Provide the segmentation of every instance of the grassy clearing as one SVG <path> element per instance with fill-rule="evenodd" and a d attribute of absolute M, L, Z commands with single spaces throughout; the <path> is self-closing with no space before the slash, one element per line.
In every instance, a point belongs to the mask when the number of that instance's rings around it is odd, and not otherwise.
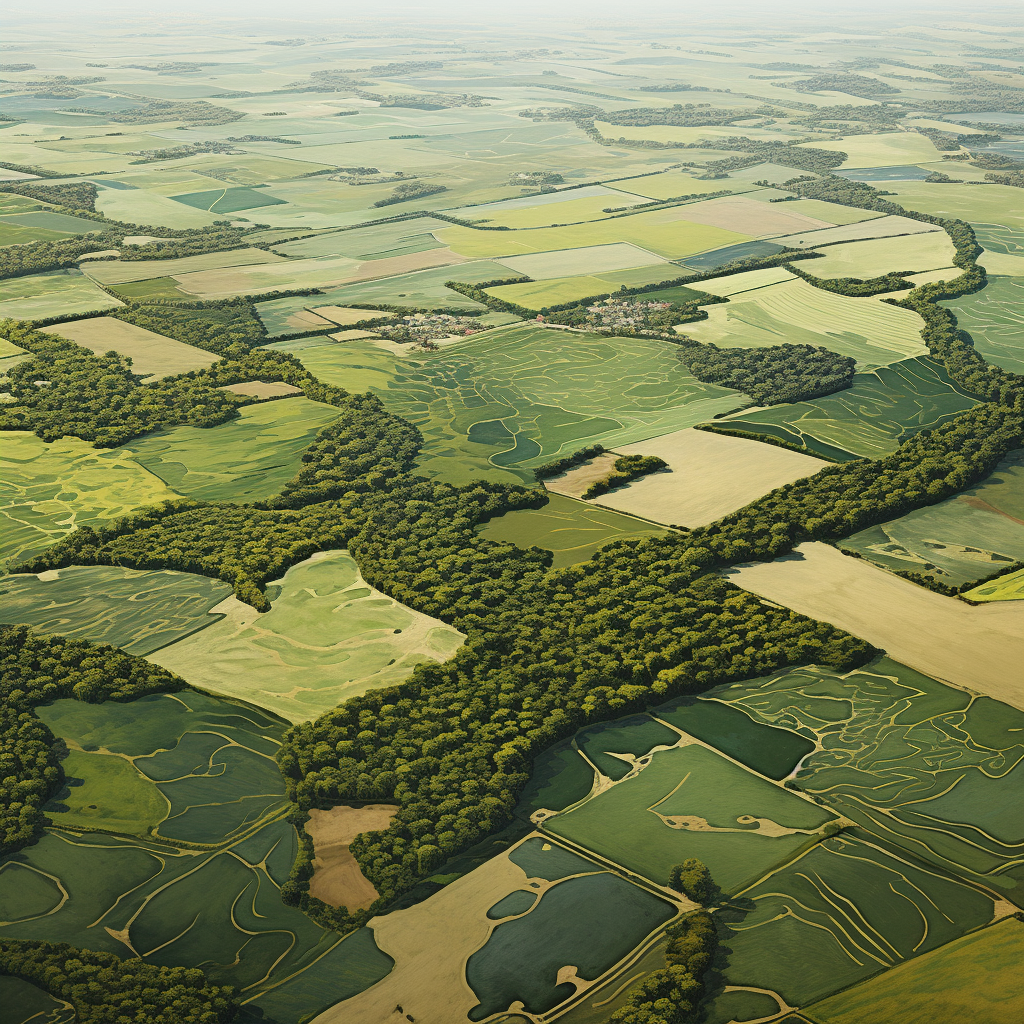
<path fill-rule="evenodd" d="M 1024 374 L 1024 278 L 1004 277 L 992 277 L 982 291 L 942 304 L 954 312 L 961 328 L 969 332 L 975 343 L 975 347 L 987 360 L 1015 373 Z"/>
<path fill-rule="evenodd" d="M 100 355 L 112 349 L 132 359 L 132 371 L 154 382 L 162 378 L 208 367 L 220 359 L 216 355 L 111 317 L 99 317 L 80 321 L 75 321 L 46 329 L 47 333 L 57 334 Z"/>
<path fill-rule="evenodd" d="M 909 165 L 940 160 L 941 156 L 930 139 L 917 133 L 899 132 L 851 136 L 833 141 L 827 140 L 804 144 L 809 147 L 846 152 L 849 156 L 841 166 L 845 168 L 861 168 Z"/>
<path fill-rule="evenodd" d="M 5 375 L 12 368 L 20 363 L 32 358 L 28 352 L 4 338 L 0 338 L 0 376 Z"/>
<path fill-rule="evenodd" d="M 757 271 L 724 279 L 720 286 L 714 281 L 706 283 L 717 291 L 728 290 L 730 302 L 708 307 L 708 320 L 683 325 L 681 332 L 699 341 L 713 343 L 723 347 L 756 348 L 788 343 L 822 346 L 855 358 L 863 366 L 886 365 L 904 357 L 923 354 L 927 351 L 920 337 L 922 321 L 916 313 L 889 305 L 877 297 L 848 297 L 817 288 L 778 269 L 768 271 Z"/>
<path fill-rule="evenodd" d="M 207 613 L 232 593 L 229 585 L 203 576 L 163 570 L 144 571 L 102 566 L 75 567 L 34 575 L 11 575 L 0 577 L 0 623 L 30 623 L 41 630 L 119 647 L 135 655 L 145 655 L 215 622 Z"/>
<path fill-rule="evenodd" d="M 730 924 L 723 940 L 731 950 L 726 976 L 728 984 L 762 988 L 779 993 L 791 1005 L 803 1005 L 937 947 L 991 920 L 994 900 L 961 882 L 911 863 L 898 849 L 884 845 L 859 830 L 850 830 L 821 844 L 742 893 L 743 904 L 753 903 L 750 911 L 726 910 L 722 919 Z"/>
<path fill-rule="evenodd" d="M 262 615 L 232 599 L 218 608 L 224 618 L 203 630 L 158 651 L 151 660 L 177 673 L 204 690 L 246 700 L 294 722 L 307 721 L 368 689 L 399 683 L 422 661 L 445 661 L 462 644 L 462 634 L 438 621 L 409 609 L 367 586 L 346 551 L 321 553 L 291 568 L 271 590 L 272 609 Z"/>
<path fill-rule="evenodd" d="M 120 301 L 102 291 L 78 270 L 64 270 L 0 280 L 0 318 L 9 317 L 17 319 L 41 319 L 45 317 L 112 308 L 122 305 Z"/>
<path fill-rule="evenodd" d="M 294 260 L 231 268 L 206 270 L 175 275 L 174 279 L 184 291 L 202 298 L 222 298 L 241 294 L 336 285 L 350 278 L 358 268 L 358 262 L 345 257 L 325 257 L 318 259 Z"/>
<path fill-rule="evenodd" d="M 0 560 L 17 562 L 37 554 L 75 528 L 87 524 L 99 527 L 138 508 L 175 497 L 175 492 L 131 458 L 133 454 L 126 449 L 100 450 L 72 437 L 48 445 L 29 432 L 6 431 L 0 453 Z"/>
<path fill-rule="evenodd" d="M 671 866 L 688 857 L 696 856 L 708 866 L 718 886 L 733 893 L 756 880 L 778 863 L 791 857 L 832 819 L 831 813 L 740 767 L 710 749 L 693 743 L 653 754 L 640 772 L 612 786 L 575 808 L 547 819 L 544 828 L 665 886 Z"/>
<path fill-rule="evenodd" d="M 811 542 L 799 545 L 793 554 L 772 562 L 729 570 L 729 580 L 744 588 L 809 616 L 828 621 L 867 640 L 907 666 L 961 686 L 966 686 L 1017 706 L 1024 706 L 1024 684 L 1017 669 L 1021 655 L 1020 635 L 1024 635 L 1024 604 L 1005 602 L 976 607 L 946 598 L 885 572 L 865 560 L 848 557 L 829 545 Z"/>
<path fill-rule="evenodd" d="M 885 568 L 918 572 L 950 585 L 957 586 L 990 575 L 1001 567 L 1024 559 L 1024 448 L 1008 454 L 992 474 L 979 484 L 937 504 L 916 510 L 900 518 L 857 533 L 842 542 L 841 546 Z M 1013 593 L 1013 584 L 991 584 L 995 589 L 989 600 L 997 593 Z"/>
<path fill-rule="evenodd" d="M 902 440 L 920 430 L 934 427 L 977 404 L 977 399 L 960 390 L 939 366 L 926 358 L 905 360 L 855 375 L 850 388 L 831 396 L 790 405 L 781 405 L 731 418 L 727 423 L 740 429 L 783 439 L 803 446 L 810 453 L 819 453 L 841 458 L 843 451 L 857 457 L 875 458 L 894 451 Z"/>
<path fill-rule="evenodd" d="M 413 421 L 427 439 L 417 465 L 428 475 L 461 482 L 488 475 L 491 479 L 533 481 L 528 468 L 596 441 L 611 446 L 689 426 L 717 412 L 734 408 L 743 399 L 735 392 L 697 382 L 679 362 L 673 345 L 639 338 L 615 338 L 523 325 L 494 330 L 434 353 L 395 356 L 367 341 L 305 348 L 295 354 L 321 379 L 356 391 L 370 389 L 380 396 L 390 410 Z"/>
<path fill-rule="evenodd" d="M 692 528 L 705 525 L 753 501 L 776 488 L 816 473 L 827 463 L 805 455 L 743 438 L 729 437 L 690 428 L 617 448 L 617 452 L 627 455 L 655 455 L 666 461 L 671 472 L 651 474 L 603 496 L 598 501 L 602 505 L 667 524 Z"/>
<path fill-rule="evenodd" d="M 102 284 L 115 285 L 208 270 L 286 262 L 283 257 L 254 248 L 244 248 L 221 252 L 216 252 L 165 260 L 113 261 L 87 265 L 88 277 Z"/>
<path fill-rule="evenodd" d="M 320 429 L 336 417 L 336 409 L 301 397 L 294 398 L 243 407 L 238 418 L 210 428 L 176 427 L 154 432 L 132 442 L 126 451 L 142 466 L 179 493 L 202 500 L 244 503 L 263 499 L 277 493 L 301 466 L 301 455 Z"/>
<path fill-rule="evenodd" d="M 939 1019 L 984 1021 L 988 1024 L 1016 1024 L 1024 1014 L 1024 981 L 1020 978 L 1019 965 L 1024 954 L 1024 925 L 1019 921 L 1011 919 L 955 940 L 944 947 L 893 969 L 874 979 L 847 990 L 809 1008 L 814 1019 L 829 1024 L 928 1024 Z"/>
<path fill-rule="evenodd" d="M 521 230 L 516 232 L 486 232 L 458 226 L 438 232 L 438 239 L 464 256 L 489 258 L 502 256 L 546 252 L 622 242 L 630 243 L 647 249 L 665 258 L 674 259 L 712 248 L 749 240 L 749 235 L 685 221 L 681 213 L 685 206 L 566 227 L 551 227 Z M 587 272 L 587 267 L 577 267 L 568 262 L 572 257 L 566 256 L 566 264 L 559 277 L 569 272 Z"/>
<path fill-rule="evenodd" d="M 652 200 L 664 200 L 683 195 L 694 195 L 719 191 L 729 189 L 737 192 L 752 191 L 757 187 L 750 184 L 736 185 L 731 179 L 721 180 L 698 179 L 689 175 L 682 171 L 671 170 L 660 173 L 644 175 L 640 177 L 606 182 L 608 186 Z"/>
<path fill-rule="evenodd" d="M 950 267 L 954 254 L 953 244 L 945 232 L 923 232 L 902 237 L 852 242 L 830 246 L 823 251 L 824 257 L 808 264 L 811 273 L 821 278 L 852 277 L 866 279 L 893 271 L 905 270 L 922 271 Z M 950 275 L 956 275 L 959 271 L 952 271 Z"/>

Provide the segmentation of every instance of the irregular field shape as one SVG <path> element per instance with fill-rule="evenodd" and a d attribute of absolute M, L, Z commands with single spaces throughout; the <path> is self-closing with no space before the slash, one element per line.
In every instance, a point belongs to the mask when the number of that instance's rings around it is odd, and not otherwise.
<path fill-rule="evenodd" d="M 301 454 L 314 439 L 319 430 L 336 418 L 337 412 L 333 407 L 301 397 L 294 397 L 284 401 L 274 401 L 242 407 L 238 418 L 209 428 L 182 426 L 157 431 L 131 442 L 129 451 L 132 458 L 179 493 L 202 500 L 243 503 L 264 499 L 276 494 L 301 469 Z"/>
<path fill-rule="evenodd" d="M 1024 562 L 1024 449 L 1016 449 L 1001 461 L 993 473 L 979 484 L 939 503 L 916 510 L 900 518 L 860 532 L 841 542 L 841 548 L 858 552 L 863 557 L 885 568 L 919 572 L 956 586 L 987 576 L 1014 562 Z"/>
<path fill-rule="evenodd" d="M 656 455 L 668 463 L 670 471 L 648 475 L 594 499 L 600 505 L 665 523 L 693 528 L 706 525 L 750 503 L 778 487 L 815 474 L 828 463 L 802 454 L 748 439 L 725 436 L 691 428 L 615 449 L 621 455 Z"/>
<path fill-rule="evenodd" d="M 0 216 L 0 223 L 15 226 L 24 226 L 70 234 L 86 234 L 101 231 L 100 227 L 93 221 L 47 210 L 35 212 Z"/>
<path fill-rule="evenodd" d="M 832 817 L 831 813 L 750 772 L 696 741 L 679 741 L 685 745 L 655 753 L 645 767 L 579 805 L 544 821 L 544 829 L 665 886 L 671 865 L 695 855 L 708 866 L 716 883 L 726 892 L 735 893 L 820 836 L 820 830 Z"/>
<path fill-rule="evenodd" d="M 515 511 L 493 519 L 479 530 L 481 536 L 491 541 L 510 543 L 526 548 L 535 546 L 553 551 L 552 567 L 559 568 L 589 559 L 594 553 L 613 541 L 659 535 L 663 532 L 655 525 L 613 512 L 591 507 L 586 504 L 554 493 L 547 505 L 538 510 Z"/>
<path fill-rule="evenodd" d="M 625 195 L 616 189 L 602 185 L 594 185 L 581 188 L 564 189 L 554 192 L 524 196 L 495 202 L 455 208 L 445 212 L 464 219 L 472 220 L 486 218 L 489 213 L 503 213 L 509 211 L 522 210 L 551 205 L 563 205 L 567 200 L 598 198 L 607 200 L 604 205 L 609 206 L 619 205 L 618 201 L 623 200 L 622 205 L 644 201 L 632 195 Z"/>
<path fill-rule="evenodd" d="M 269 611 L 261 614 L 230 597 L 212 611 L 224 617 L 203 631 L 158 651 L 150 659 L 205 690 L 248 701 L 294 722 L 307 721 L 368 689 L 401 683 L 421 661 L 446 661 L 462 643 L 463 635 L 433 618 L 413 611 L 373 589 L 362 580 L 355 562 L 344 551 L 323 552 L 293 567 L 272 587 L 279 590 Z"/>
<path fill-rule="evenodd" d="M 1018 707 L 1024 707 L 1024 684 L 1018 668 L 1024 661 L 1024 605 L 1013 602 L 972 607 L 924 589 L 881 570 L 862 559 L 850 558 L 828 545 L 812 542 L 799 545 L 792 556 L 729 570 L 726 575 L 739 586 L 819 620 L 830 622 L 887 651 L 891 657 L 920 671 L 960 686 L 967 686 Z"/>
<path fill-rule="evenodd" d="M 16 319 L 36 319 L 117 307 L 123 305 L 121 301 L 103 292 L 78 270 L 63 270 L 11 278 L 0 282 L 0 318 L 9 317 Z"/>
<path fill-rule="evenodd" d="M 686 257 L 682 265 L 689 269 L 704 271 L 714 270 L 738 260 L 754 257 L 774 255 L 785 247 L 773 242 L 759 240 L 725 247 Z"/>
<path fill-rule="evenodd" d="M 775 239 L 777 243 L 792 248 L 813 248 L 840 242 L 868 239 L 894 237 L 943 231 L 938 225 L 896 215 L 889 215 L 813 232 L 798 233 Z M 817 265 L 817 261 L 811 261 L 802 265 L 809 269 Z"/>
<path fill-rule="evenodd" d="M 111 317 L 96 317 L 43 329 L 49 333 L 68 339 L 98 355 L 113 350 L 132 359 L 132 371 L 148 379 L 147 383 L 166 377 L 206 368 L 221 359 L 217 355 Z"/>
<path fill-rule="evenodd" d="M 346 326 L 358 324 L 366 320 L 375 319 L 392 315 L 385 311 L 360 309 L 331 305 L 318 306 L 311 310 L 315 315 L 339 326 Z"/>
<path fill-rule="evenodd" d="M 684 195 L 693 195 L 721 191 L 726 189 L 738 192 L 754 190 L 754 185 L 743 185 L 739 187 L 730 179 L 716 180 L 695 178 L 681 171 L 667 171 L 654 174 L 646 174 L 631 178 L 614 180 L 605 183 L 610 187 L 638 195 L 650 200 L 665 200 Z"/>
<path fill-rule="evenodd" d="M 716 198 L 680 207 L 682 218 L 689 221 L 758 236 L 765 235 L 771 236 L 833 226 L 834 222 L 810 217 L 790 209 L 794 203 L 772 204 L 758 201 L 746 196 Z"/>
<path fill-rule="evenodd" d="M 281 382 L 250 381 L 224 386 L 220 390 L 228 391 L 234 394 L 250 396 L 263 400 L 267 399 L 293 396 L 302 393 L 301 388 Z"/>
<path fill-rule="evenodd" d="M 860 457 L 876 458 L 894 451 L 904 439 L 922 429 L 932 428 L 977 404 L 977 399 L 960 390 L 939 366 L 925 358 L 905 360 L 855 375 L 851 387 L 833 395 L 790 405 L 780 405 L 730 418 L 723 425 L 765 434 L 803 445 L 809 450 L 842 460 L 844 451 Z"/>
<path fill-rule="evenodd" d="M 941 304 L 954 312 L 961 328 L 971 335 L 976 349 L 986 360 L 1014 373 L 1024 374 L 1024 277 L 990 277 L 986 286 L 981 291 Z"/>
<path fill-rule="evenodd" d="M 980 602 L 1012 600 L 1024 600 L 1024 569 L 1005 575 L 996 580 L 968 591 L 965 595 L 969 600 Z"/>
<path fill-rule="evenodd" d="M 203 576 L 166 570 L 138 571 L 120 567 L 96 566 L 73 566 L 36 575 L 11 575 L 0 577 L 0 623 L 29 623 L 42 631 L 118 647 L 135 655 L 145 655 L 215 622 L 208 612 L 232 593 L 229 585 Z"/>
<path fill-rule="evenodd" d="M 810 273 L 821 278 L 848 277 L 867 279 L 893 271 L 922 271 L 950 267 L 955 253 L 952 242 L 947 234 L 943 232 L 925 232 L 894 238 L 848 242 L 829 246 L 823 252 L 823 258 L 809 261 L 804 264 Z M 960 271 L 954 271 L 952 276 L 958 276 Z"/>
<path fill-rule="evenodd" d="M 164 196 L 140 188 L 129 190 L 103 189 L 96 200 L 96 209 L 109 218 L 129 223 L 167 227 L 179 229 L 208 226 L 218 219 L 218 215 L 189 207 Z"/>
<path fill-rule="evenodd" d="M 609 215 L 604 212 L 607 208 L 621 208 L 643 203 L 642 199 L 610 192 L 606 195 L 575 198 L 575 191 L 567 193 L 563 202 L 537 205 L 531 207 L 496 209 L 490 206 L 480 207 L 469 213 L 460 209 L 457 214 L 460 218 L 484 223 L 488 226 L 506 226 L 513 230 L 561 225 L 568 225 L 584 222 L 603 220 Z"/>
<path fill-rule="evenodd" d="M 546 490 L 574 498 L 581 498 L 593 483 L 606 479 L 613 470 L 618 457 L 616 453 L 606 452 L 591 459 L 584 463 L 556 476 L 545 478 L 542 482 Z"/>
<path fill-rule="evenodd" d="M 172 196 L 173 201 L 202 210 L 219 214 L 237 212 L 257 208 L 284 204 L 284 200 L 276 198 L 265 191 L 243 187 L 233 187 L 196 193 Z"/>
<path fill-rule="evenodd" d="M 238 249 L 163 260 L 115 261 L 92 264 L 87 267 L 89 277 L 102 284 L 114 285 L 208 270 L 287 262 L 284 257 L 255 248 Z"/>
<path fill-rule="evenodd" d="M 539 280 L 567 276 L 571 274 L 591 274 L 643 267 L 666 262 L 660 257 L 644 249 L 628 243 L 614 243 L 610 244 L 503 258 L 499 261 L 518 275 L 523 275 Z"/>
<path fill-rule="evenodd" d="M 315 257 L 329 255 L 344 255 L 360 259 L 371 259 L 438 248 L 443 245 L 430 233 L 437 229 L 446 227 L 448 223 L 429 216 L 395 224 L 384 224 L 363 228 L 325 233 L 276 246 L 276 251 L 293 258 Z"/>
<path fill-rule="evenodd" d="M 724 279 L 721 285 L 716 281 L 700 282 L 716 292 L 728 289 L 729 303 L 707 306 L 707 320 L 680 325 L 680 332 L 701 342 L 712 343 L 724 348 L 757 348 L 787 344 L 807 344 L 824 347 L 856 359 L 863 365 L 885 365 L 903 357 L 927 354 L 927 350 L 920 336 L 922 321 L 916 313 L 886 304 L 876 297 L 848 297 L 817 288 L 786 273 L 785 277 L 773 270 L 753 272 Z"/>
<path fill-rule="evenodd" d="M 1024 979 L 1020 978 L 1019 965 L 1024 954 L 1024 924 L 1011 919 L 963 937 L 908 963 L 899 965 L 876 978 L 846 990 L 809 1008 L 814 1018 L 828 1024 L 929 1024 L 938 1019 L 984 1020 L 988 1024 L 1016 1024 L 1024 1014 Z"/>
<path fill-rule="evenodd" d="M 0 1005 L 3 1005 L 10 1020 L 10 1024 L 39 1024 L 44 1021 L 48 1024 L 74 1024 L 76 1014 L 72 1004 L 54 998 L 42 989 L 23 980 L 12 976 L 1 976 L 0 981 Z"/>
<path fill-rule="evenodd" d="M 132 459 L 132 453 L 125 449 L 94 449 L 88 443 L 72 437 L 48 444 L 25 431 L 4 431 L 0 454 L 0 557 L 14 564 L 32 557 L 79 526 L 88 524 L 97 528 L 140 507 L 155 504 L 178 496 L 166 484 Z"/>
<path fill-rule="evenodd" d="M 994 184 L 977 185 L 969 184 L 932 184 L 924 182 L 897 182 L 887 188 L 898 194 L 890 200 L 899 203 L 905 208 L 950 218 L 958 218 L 985 225 L 1000 225 L 1020 231 L 1024 226 L 1024 210 L 1017 190 L 1010 186 Z"/>
<path fill-rule="evenodd" d="M 795 281 L 794 275 L 785 267 L 768 267 L 699 282 L 702 286 L 702 290 L 714 295 L 730 298 L 735 295 L 757 290 L 776 284 Z"/>
<path fill-rule="evenodd" d="M 818 140 L 803 145 L 807 147 L 846 152 L 848 157 L 841 166 L 845 169 L 909 165 L 921 162 L 936 162 L 942 158 L 930 139 L 918 133 L 898 132 L 889 132 L 877 134 L 855 135 L 835 140 Z"/>

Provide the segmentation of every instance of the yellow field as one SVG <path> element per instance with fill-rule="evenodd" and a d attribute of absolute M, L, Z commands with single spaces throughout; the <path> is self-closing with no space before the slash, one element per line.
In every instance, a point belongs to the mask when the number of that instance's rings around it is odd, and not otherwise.
<path fill-rule="evenodd" d="M 670 259 L 750 240 L 750 235 L 687 221 L 682 214 L 684 206 L 568 227 L 554 227 L 529 229 L 512 232 L 488 232 L 457 226 L 436 232 L 436 236 L 446 245 L 466 257 L 489 257 L 533 253 L 628 241 Z"/>
<path fill-rule="evenodd" d="M 724 191 L 745 192 L 757 190 L 757 186 L 735 182 L 731 179 L 699 179 L 680 170 L 670 170 L 662 173 L 606 182 L 606 186 L 653 200 L 663 200 L 684 195 L 696 195 Z M 614 202 L 606 205 L 619 205 Z"/>
<path fill-rule="evenodd" d="M 915 132 L 891 132 L 880 134 L 870 134 L 826 141 L 815 141 L 804 145 L 815 148 L 846 152 L 848 157 L 841 167 L 850 168 L 900 166 L 941 160 L 941 156 L 930 139 Z"/>
<path fill-rule="evenodd" d="M 375 319 L 396 315 L 385 311 L 360 309 L 333 305 L 314 307 L 312 313 L 317 316 L 339 326 L 345 326 L 354 325 L 366 320 Z"/>
<path fill-rule="evenodd" d="M 204 369 L 218 361 L 220 357 L 190 345 L 166 337 L 111 317 L 97 317 L 46 328 L 46 332 L 66 338 L 98 354 L 113 350 L 132 359 L 134 372 L 148 378 L 148 382 L 197 369 Z"/>
<path fill-rule="evenodd" d="M 842 226 L 809 233 L 799 233 L 775 239 L 778 244 L 783 244 L 793 248 L 810 248 L 835 242 L 874 238 L 883 238 L 902 235 L 941 231 L 942 229 L 934 225 L 899 216 L 873 216 L 866 219 L 849 222 L 838 222 Z M 822 203 L 817 205 L 832 208 L 833 204 Z M 800 203 L 818 203 L 812 200 L 801 200 Z"/>
<path fill-rule="evenodd" d="M 951 266 L 955 250 L 951 240 L 944 230 L 891 238 L 850 242 L 831 246 L 822 250 L 823 258 L 809 261 L 801 266 L 819 278 L 852 277 L 867 279 L 892 271 L 911 270 L 922 272 Z"/>

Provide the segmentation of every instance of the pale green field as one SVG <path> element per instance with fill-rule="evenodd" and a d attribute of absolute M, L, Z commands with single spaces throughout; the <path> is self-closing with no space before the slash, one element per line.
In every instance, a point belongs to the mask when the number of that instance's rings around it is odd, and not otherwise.
<path fill-rule="evenodd" d="M 524 208 L 487 211 L 487 207 L 475 209 L 469 218 L 493 226 L 503 225 L 513 229 L 545 227 L 551 225 L 566 225 L 578 222 L 604 219 L 608 217 L 603 209 L 625 206 L 637 200 L 605 195 L 574 199 L 571 190 L 563 202 L 545 204 Z"/>
<path fill-rule="evenodd" d="M 809 249 L 837 242 L 890 237 L 902 235 L 942 231 L 934 225 L 899 216 L 877 216 L 849 223 L 841 223 L 837 227 L 811 232 L 804 232 L 774 239 L 778 243 L 793 248 Z M 831 210 L 835 204 L 823 204 Z M 800 200 L 809 203 L 818 201 Z"/>
<path fill-rule="evenodd" d="M 730 179 L 699 179 L 682 171 L 672 170 L 661 173 L 626 179 L 606 181 L 607 186 L 653 200 L 666 200 L 677 196 L 704 194 L 728 190 L 738 192 L 753 191 L 758 187 L 748 183 L 741 184 Z M 608 203 L 612 206 L 626 204 Z"/>
<path fill-rule="evenodd" d="M 943 230 L 893 238 L 852 242 L 829 246 L 822 250 L 823 258 L 809 261 L 801 266 L 821 278 L 850 277 L 865 279 L 900 270 L 927 271 L 951 266 L 955 250 L 951 240 Z"/>
<path fill-rule="evenodd" d="M 354 560 L 344 551 L 323 552 L 289 569 L 281 581 L 268 587 L 272 610 L 261 614 L 231 598 L 217 608 L 225 617 L 209 627 L 153 654 L 150 660 L 183 676 L 193 685 L 218 694 L 242 699 L 295 722 L 307 721 L 368 689 L 400 683 L 422 661 L 444 661 L 455 652 L 465 637 L 439 620 L 417 613 L 366 585 Z"/>
<path fill-rule="evenodd" d="M 288 260 L 260 265 L 206 270 L 176 275 L 175 279 L 183 290 L 202 298 L 224 298 L 246 293 L 257 293 L 306 287 L 330 286 L 352 279 L 361 263 L 347 257 L 326 257 L 301 260 Z"/>
<path fill-rule="evenodd" d="M 755 348 L 777 345 L 781 342 L 820 345 L 854 358 L 862 365 L 884 365 L 909 356 L 923 355 L 927 351 L 920 337 L 922 322 L 916 313 L 884 303 L 877 297 L 849 297 L 825 291 L 798 279 L 735 293 L 727 303 L 707 307 L 708 319 L 683 325 L 681 332 L 701 342 L 710 342 L 723 347 Z M 769 275 L 772 271 L 756 271 L 751 274 Z M 722 279 L 736 283 L 737 277 Z"/>
<path fill-rule="evenodd" d="M 11 278 L 0 282 L 0 318 L 7 317 L 18 319 L 41 319 L 46 317 L 118 307 L 124 304 L 102 291 L 78 270 L 70 269 Z"/>
<path fill-rule="evenodd" d="M 680 275 L 675 272 L 675 267 L 649 251 L 629 243 L 620 242 L 574 249 L 535 253 L 502 258 L 500 262 L 518 275 L 524 275 L 539 281 L 563 277 L 573 273 L 586 275 L 647 267 L 657 265 L 669 279 Z"/>
<path fill-rule="evenodd" d="M 164 196 L 139 189 L 127 190 L 102 189 L 96 202 L 96 209 L 112 219 L 142 225 L 153 225 L 174 228 L 190 228 L 211 225 L 218 219 L 217 215 L 189 207 Z"/>
<path fill-rule="evenodd" d="M 501 286 L 487 290 L 491 294 L 506 301 L 517 303 L 531 309 L 538 309 L 551 305 L 574 301 L 594 295 L 616 291 L 623 285 L 634 286 L 676 279 L 685 273 L 671 265 L 659 264 L 653 266 L 609 273 L 539 280 L 527 283 Z"/>
<path fill-rule="evenodd" d="M 944 217 L 965 219 L 974 225 L 1002 225 L 1019 231 L 1024 229 L 1024 208 L 1019 189 L 997 184 L 974 185 L 968 184 L 931 184 L 920 181 L 886 182 L 884 188 L 897 194 L 890 199 L 909 209 Z"/>
<path fill-rule="evenodd" d="M 804 145 L 815 148 L 845 152 L 849 155 L 841 167 L 852 168 L 899 166 L 941 160 L 941 156 L 930 139 L 917 133 L 901 132 L 892 132 L 880 134 L 869 134 L 834 140 L 815 141 Z"/>
<path fill-rule="evenodd" d="M 797 137 L 793 134 L 749 126 L 744 127 L 722 126 L 689 127 L 666 125 L 622 126 L 596 119 L 595 126 L 605 138 L 617 140 L 623 138 L 630 140 L 648 140 L 660 142 L 674 142 L 691 143 L 701 140 L 707 140 L 707 145 L 712 146 L 717 139 L 743 137 L 757 140 L 776 141 Z"/>
<path fill-rule="evenodd" d="M 179 496 L 158 478 L 134 461 L 127 449 L 95 449 L 83 441 L 69 437 L 48 445 L 29 432 L 5 431 L 0 446 L 0 563 L 21 561 L 38 553 L 80 525 L 99 527 L 142 506 L 155 504 Z"/>
<path fill-rule="evenodd" d="M 246 248 L 166 260 L 112 261 L 87 265 L 86 272 L 90 278 L 102 284 L 113 285 L 162 277 L 173 276 L 208 270 L 287 262 L 286 257 L 252 248 Z"/>

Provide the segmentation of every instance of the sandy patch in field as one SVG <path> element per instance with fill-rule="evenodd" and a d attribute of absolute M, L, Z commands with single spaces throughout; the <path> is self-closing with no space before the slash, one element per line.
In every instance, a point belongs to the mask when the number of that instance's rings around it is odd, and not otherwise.
<path fill-rule="evenodd" d="M 310 894 L 335 907 L 346 906 L 350 911 L 369 907 L 379 896 L 374 886 L 363 874 L 349 848 L 351 841 L 362 832 L 385 830 L 399 809 L 393 805 L 373 804 L 358 808 L 340 805 L 327 811 L 312 808 L 305 830 L 313 840 L 316 855 L 313 862 L 314 873 L 310 883 Z"/>
<path fill-rule="evenodd" d="M 770 204 L 741 196 L 720 198 L 685 206 L 680 209 L 681 218 L 692 222 L 731 230 L 755 236 L 777 235 L 824 228 L 833 226 L 830 222 L 809 217 L 800 213 L 786 209 L 786 204 Z"/>
<path fill-rule="evenodd" d="M 311 312 L 317 316 L 339 326 L 345 326 L 354 325 L 367 320 L 395 316 L 393 312 L 371 309 L 361 309 L 331 305 L 314 307 Z"/>
<path fill-rule="evenodd" d="M 208 367 L 221 359 L 217 355 L 111 317 L 96 317 L 79 321 L 74 321 L 45 329 L 46 333 L 58 335 L 98 354 L 113 350 L 132 359 L 134 372 L 148 378 L 148 383 L 165 377 Z"/>
<path fill-rule="evenodd" d="M 848 557 L 829 545 L 813 542 L 799 545 L 793 554 L 774 561 L 739 567 L 725 573 L 732 583 L 807 615 L 832 623 L 887 651 L 890 657 L 917 670 L 952 684 L 967 687 L 1024 709 L 1024 603 L 1012 602 L 975 607 L 934 593 L 888 573 L 865 560 Z"/>
<path fill-rule="evenodd" d="M 289 396 L 302 393 L 301 388 L 282 382 L 249 381 L 226 386 L 219 389 L 237 394 L 255 397 L 261 399 L 277 398 L 284 396 Z"/>
<path fill-rule="evenodd" d="M 672 472 L 651 474 L 595 499 L 601 505 L 666 524 L 693 528 L 708 524 L 750 503 L 777 487 L 814 474 L 829 463 L 809 456 L 752 440 L 721 435 L 691 428 L 616 449 L 621 454 L 655 455 L 665 460 Z"/>
<path fill-rule="evenodd" d="M 377 946 L 396 961 L 393 969 L 385 978 L 365 991 L 332 1006 L 316 1017 L 312 1024 L 371 1024 L 405 1018 L 394 1011 L 398 1005 L 419 1024 L 446 1024 L 467 1019 L 469 1011 L 480 1002 L 465 979 L 466 959 L 483 946 L 496 922 L 486 918 L 486 911 L 510 892 L 525 885 L 528 876 L 502 853 L 450 884 L 419 905 L 370 920 Z M 552 883 L 541 882 L 538 895 Z"/>
<path fill-rule="evenodd" d="M 615 462 L 619 456 L 612 453 L 605 453 L 585 463 L 557 476 L 544 480 L 544 486 L 550 491 L 579 499 L 590 485 L 607 477 L 614 467 Z"/>

